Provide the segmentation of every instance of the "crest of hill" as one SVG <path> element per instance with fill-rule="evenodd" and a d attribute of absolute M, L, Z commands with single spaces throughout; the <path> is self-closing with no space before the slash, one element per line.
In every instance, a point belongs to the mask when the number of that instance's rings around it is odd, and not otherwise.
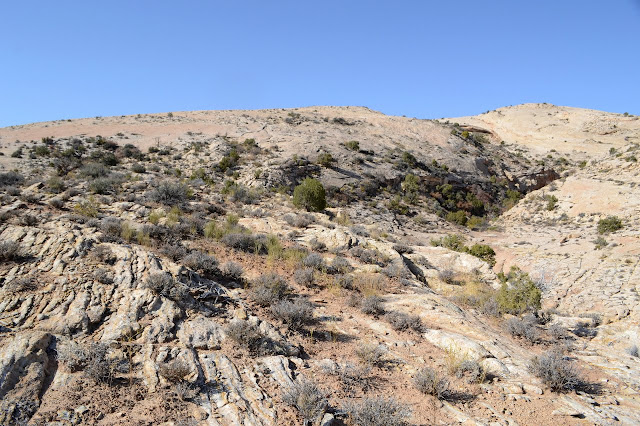
<path fill-rule="evenodd" d="M 8 169 L 18 163 L 10 154 L 21 145 L 39 143 L 42 138 L 62 138 L 102 136 L 121 145 L 132 144 L 144 151 L 153 146 L 168 146 L 180 150 L 193 143 L 210 143 L 212 160 L 218 160 L 227 140 L 254 139 L 261 149 L 271 150 L 273 162 L 306 156 L 313 161 L 324 152 L 332 154 L 338 166 L 359 156 L 373 155 L 387 157 L 409 153 L 424 164 L 442 164 L 462 176 L 474 176 L 475 180 L 488 181 L 492 172 L 503 178 L 507 169 L 512 177 L 529 173 L 518 158 L 504 151 L 496 144 L 481 144 L 459 137 L 450 126 L 431 120 L 391 116 L 362 107 L 342 107 L 320 106 L 291 109 L 204 111 L 88 118 L 36 123 L 0 129 L 0 148 L 4 154 L 0 161 Z M 373 167 L 354 170 L 358 175 L 340 172 L 333 178 L 329 176 L 329 184 L 339 185 L 346 181 L 352 181 L 365 172 L 375 172 L 389 176 L 398 174 L 389 170 L 391 163 L 381 162 Z M 347 148 L 345 144 L 356 140 L 360 147 L 355 150 Z"/>
<path fill-rule="evenodd" d="M 505 107 L 474 116 L 451 118 L 447 120 L 466 126 L 471 126 L 480 128 L 490 132 L 495 139 L 509 143 L 514 143 L 529 150 L 534 154 L 541 155 L 553 150 L 563 154 L 576 154 L 589 157 L 597 156 L 606 153 L 612 148 L 619 148 L 633 142 L 640 142 L 640 121 L 638 116 L 547 104 L 528 103 L 520 105 Z"/>

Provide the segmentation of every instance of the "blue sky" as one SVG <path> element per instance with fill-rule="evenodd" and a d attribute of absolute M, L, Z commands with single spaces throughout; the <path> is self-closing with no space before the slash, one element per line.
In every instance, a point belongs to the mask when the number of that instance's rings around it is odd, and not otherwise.
<path fill-rule="evenodd" d="M 640 115 L 640 0 L 436 1 L 378 1 L 372 0 L 274 1 L 34 1 L 2 1 L 0 33 L 0 126 L 58 119 L 204 109 L 247 109 L 325 105 L 363 105 L 388 114 L 434 118 L 476 114 L 506 105 L 538 101 Z"/>

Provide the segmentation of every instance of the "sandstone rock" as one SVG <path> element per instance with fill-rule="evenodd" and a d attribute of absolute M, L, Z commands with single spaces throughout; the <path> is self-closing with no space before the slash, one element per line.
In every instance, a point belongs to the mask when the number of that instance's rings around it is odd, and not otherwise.
<path fill-rule="evenodd" d="M 423 333 L 423 337 L 428 341 L 444 350 L 456 352 L 462 355 L 465 354 L 472 359 L 479 360 L 490 358 L 494 358 L 492 354 L 479 343 L 462 335 L 445 331 L 432 329 Z"/>
<path fill-rule="evenodd" d="M 25 332 L 17 335 L 6 344 L 0 347 L 0 398 L 2 405 L 0 412 L 0 424 L 12 424 L 12 417 L 17 418 L 25 414 L 29 419 L 40 403 L 40 398 L 47 376 L 49 357 L 46 351 L 51 341 L 50 333 L 35 332 Z M 15 413 L 23 412 L 20 416 Z"/>
<path fill-rule="evenodd" d="M 542 391 L 544 390 L 539 387 L 531 384 L 526 384 L 526 382 L 523 386 L 524 392 L 527 394 L 532 394 L 541 395 L 545 392 Z"/>
<path fill-rule="evenodd" d="M 202 317 L 195 317 L 197 318 L 187 320 L 181 323 L 176 334 L 179 340 L 187 347 L 191 347 L 195 349 L 219 349 L 222 337 L 221 326 L 211 319 Z"/>

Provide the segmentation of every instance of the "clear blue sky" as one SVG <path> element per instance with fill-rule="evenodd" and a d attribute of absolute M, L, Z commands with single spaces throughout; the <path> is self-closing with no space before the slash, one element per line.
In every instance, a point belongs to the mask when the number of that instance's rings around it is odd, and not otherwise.
<path fill-rule="evenodd" d="M 321 105 L 360 105 L 391 114 L 427 118 L 476 114 L 502 106 L 534 101 L 640 114 L 640 0 L 437 1 L 311 0 L 285 1 L 136 1 L 33 1 L 3 1 L 0 7 L 0 126 L 58 119 L 204 109 L 248 109 Z"/>

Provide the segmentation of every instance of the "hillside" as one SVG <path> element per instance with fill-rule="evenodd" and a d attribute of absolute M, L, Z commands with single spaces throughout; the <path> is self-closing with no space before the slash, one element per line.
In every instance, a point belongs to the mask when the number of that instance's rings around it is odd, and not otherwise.
<path fill-rule="evenodd" d="M 618 149 L 630 143 L 639 143 L 638 126 L 638 116 L 618 114 L 580 108 L 557 106 L 550 104 L 523 104 L 515 106 L 499 108 L 476 116 L 452 118 L 449 121 L 486 130 L 502 141 L 515 144 L 538 155 L 546 155 L 553 150 L 561 154 L 575 156 L 582 159 L 607 153 L 611 148 Z"/>
<path fill-rule="evenodd" d="M 0 372 L 1 424 L 150 424 L 199 425 L 374 424 L 638 424 L 639 417 L 640 269 L 640 169 L 638 165 L 640 122 L 637 117 L 543 104 L 525 104 L 470 117 L 430 120 L 387 116 L 363 107 L 320 107 L 251 111 L 205 111 L 64 120 L 0 128 Z M 327 206 L 297 205 L 318 193 L 297 187 L 311 177 L 324 187 Z"/>

